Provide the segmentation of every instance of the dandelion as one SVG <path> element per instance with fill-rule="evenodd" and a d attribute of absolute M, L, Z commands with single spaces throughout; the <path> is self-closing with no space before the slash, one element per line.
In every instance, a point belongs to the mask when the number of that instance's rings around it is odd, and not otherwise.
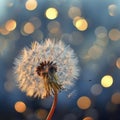
<path fill-rule="evenodd" d="M 14 63 L 15 65 L 14 69 L 17 82 L 18 82 L 18 85 L 21 90 L 22 91 L 26 92 L 26 95 L 40 98 L 42 99 L 50 96 L 54 96 L 54 100 L 49 114 L 47 118 L 47 120 L 50 120 L 54 112 L 57 101 L 57 97 L 58 93 L 64 89 L 66 90 L 70 88 L 70 87 L 74 85 L 75 79 L 77 79 L 77 78 L 79 74 L 78 64 L 78 60 L 74 52 L 70 46 L 67 46 L 61 41 L 56 42 L 49 39 L 42 43 L 38 43 L 37 41 L 33 42 L 30 48 L 27 47 L 23 49 L 18 57 L 16 58 Z"/>

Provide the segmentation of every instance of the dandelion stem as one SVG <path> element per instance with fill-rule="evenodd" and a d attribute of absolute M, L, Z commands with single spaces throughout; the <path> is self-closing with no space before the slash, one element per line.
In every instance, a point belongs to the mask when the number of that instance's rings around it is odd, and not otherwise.
<path fill-rule="evenodd" d="M 52 117 L 54 113 L 56 107 L 58 96 L 57 92 L 55 92 L 54 97 L 54 98 L 51 109 L 46 119 L 47 120 L 51 120 Z"/>

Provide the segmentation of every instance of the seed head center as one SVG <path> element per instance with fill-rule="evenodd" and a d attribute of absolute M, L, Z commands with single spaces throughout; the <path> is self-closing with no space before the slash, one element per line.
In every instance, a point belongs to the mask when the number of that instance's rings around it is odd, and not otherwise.
<path fill-rule="evenodd" d="M 47 78 L 49 74 L 55 74 L 56 71 L 57 73 L 57 67 L 56 63 L 53 63 L 53 61 L 47 61 L 49 62 L 43 61 L 45 62 L 41 62 L 39 66 L 37 67 L 36 71 L 39 76 L 45 78 L 46 76 Z"/>

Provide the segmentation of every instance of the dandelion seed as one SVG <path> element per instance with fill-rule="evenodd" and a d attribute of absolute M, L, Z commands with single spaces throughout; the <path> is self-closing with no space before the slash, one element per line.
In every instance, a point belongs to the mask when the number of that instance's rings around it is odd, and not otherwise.
<path fill-rule="evenodd" d="M 45 98 L 49 96 L 57 96 L 58 93 L 64 89 L 69 89 L 72 85 L 73 87 L 76 78 L 78 77 L 79 73 L 78 64 L 78 60 L 73 50 L 69 46 L 65 46 L 63 42 L 61 41 L 55 42 L 49 39 L 43 43 L 41 44 L 36 41 L 33 44 L 32 42 L 31 48 L 24 48 L 18 57 L 16 58 L 14 63 L 15 65 L 14 69 L 15 73 L 16 79 L 21 90 L 22 91 L 26 92 L 27 95 L 30 96 L 41 98 Z M 54 97 L 56 102 L 57 98 L 55 97 Z"/>
<path fill-rule="evenodd" d="M 67 97 L 69 98 L 73 97 L 76 93 L 76 90 L 74 90 L 68 94 Z"/>

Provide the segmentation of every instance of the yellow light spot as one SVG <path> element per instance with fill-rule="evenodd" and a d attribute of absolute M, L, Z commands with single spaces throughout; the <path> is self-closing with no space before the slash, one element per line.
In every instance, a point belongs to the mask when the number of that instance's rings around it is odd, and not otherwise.
<path fill-rule="evenodd" d="M 117 29 L 113 29 L 111 30 L 110 30 L 109 34 L 109 38 L 114 41 L 116 41 L 120 39 L 120 31 Z"/>
<path fill-rule="evenodd" d="M 87 109 L 91 106 L 91 102 L 90 98 L 86 97 L 87 96 L 83 96 L 81 97 L 77 100 L 77 104 L 80 109 Z"/>
<path fill-rule="evenodd" d="M 106 88 L 110 87 L 110 85 L 111 87 L 113 83 L 113 79 L 112 76 L 108 75 L 104 76 L 101 80 L 101 85 Z"/>
<path fill-rule="evenodd" d="M 88 117 L 83 118 L 83 120 L 95 120 L 91 117 L 87 116 Z"/>
<path fill-rule="evenodd" d="M 75 20 L 74 18 L 73 23 L 77 29 L 81 31 L 85 31 L 88 27 L 88 21 L 87 23 L 86 19 L 77 17 L 77 19 L 75 16 Z"/>
<path fill-rule="evenodd" d="M 26 106 L 24 102 L 20 101 L 16 102 L 14 107 L 17 112 L 21 113 L 25 112 L 26 108 Z"/>
<path fill-rule="evenodd" d="M 120 104 L 120 92 L 117 92 L 113 94 L 111 99 L 112 103 L 116 104 Z"/>
<path fill-rule="evenodd" d="M 24 28 L 23 29 L 26 34 L 32 34 L 33 33 L 35 29 L 33 24 L 31 22 L 27 22 L 24 26 Z"/>
<path fill-rule="evenodd" d="M 27 10 L 32 11 L 36 9 L 38 4 L 36 0 L 27 0 L 25 6 Z"/>
<path fill-rule="evenodd" d="M 5 25 L 5 29 L 8 31 L 13 31 L 16 27 L 17 25 L 15 20 L 11 19 L 12 20 L 8 20 Z"/>
<path fill-rule="evenodd" d="M 48 8 L 45 13 L 45 14 L 47 18 L 52 20 L 56 18 L 57 18 L 58 14 L 58 12 L 56 8 Z"/>
<path fill-rule="evenodd" d="M 116 65 L 119 70 L 120 68 L 120 56 L 116 61 Z"/>
<path fill-rule="evenodd" d="M 72 19 L 73 19 L 77 16 L 81 16 L 81 13 L 80 8 L 74 6 L 70 8 L 68 12 L 69 17 Z"/>

